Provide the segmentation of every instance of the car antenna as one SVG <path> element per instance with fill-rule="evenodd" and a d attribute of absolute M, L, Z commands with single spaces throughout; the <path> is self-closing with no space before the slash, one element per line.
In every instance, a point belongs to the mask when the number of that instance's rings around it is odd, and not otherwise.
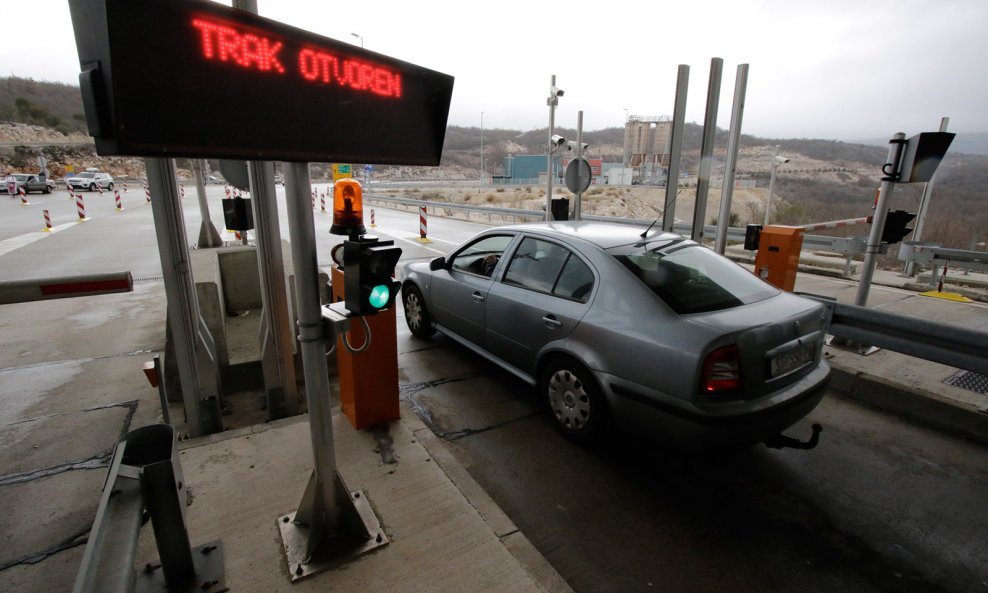
<path fill-rule="evenodd" d="M 639 237 L 644 238 L 648 235 L 647 234 L 651 229 L 656 224 L 658 220 L 656 218 L 649 226 Z"/>

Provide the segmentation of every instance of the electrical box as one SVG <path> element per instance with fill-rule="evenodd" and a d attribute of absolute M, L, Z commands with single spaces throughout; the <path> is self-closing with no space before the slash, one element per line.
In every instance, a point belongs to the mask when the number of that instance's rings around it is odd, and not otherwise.
<path fill-rule="evenodd" d="M 792 291 L 794 288 L 803 239 L 803 227 L 769 225 L 764 227 L 760 232 L 755 263 L 755 273 L 762 279 L 783 290 Z"/>
<path fill-rule="evenodd" d="M 375 315 L 363 317 L 371 333 L 371 343 L 367 350 L 356 354 L 349 352 L 342 342 L 342 337 L 337 338 L 336 353 L 339 381 L 341 409 L 355 429 L 360 430 L 400 419 L 397 356 L 396 319 L 396 307 L 391 307 Z M 338 266 L 331 269 L 332 289 L 333 302 L 345 301 L 346 296 L 344 273 Z M 348 333 L 348 340 L 353 348 L 359 348 L 367 338 L 364 324 L 354 319 Z"/>

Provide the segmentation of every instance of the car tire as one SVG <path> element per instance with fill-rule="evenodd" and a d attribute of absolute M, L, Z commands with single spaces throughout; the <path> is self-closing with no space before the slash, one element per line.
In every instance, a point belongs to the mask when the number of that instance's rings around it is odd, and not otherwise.
<path fill-rule="evenodd" d="M 88 188 L 90 192 L 92 192 L 96 191 L 96 187 L 95 183 L 91 183 Z"/>
<path fill-rule="evenodd" d="M 569 439 L 579 443 L 588 443 L 600 439 L 609 424 L 608 409 L 600 388 L 590 372 L 580 363 L 570 357 L 560 357 L 550 362 L 542 372 L 539 387 L 552 423 L 559 432 Z"/>
<path fill-rule="evenodd" d="M 50 187 L 46 186 L 43 191 L 44 194 L 50 194 L 52 190 L 51 189 Z"/>
<path fill-rule="evenodd" d="M 114 185 L 112 182 L 107 185 L 107 191 L 113 191 Z"/>
<path fill-rule="evenodd" d="M 422 339 L 429 339 L 436 331 L 420 290 L 414 284 L 408 283 L 402 287 L 402 301 L 406 323 L 413 336 Z"/>

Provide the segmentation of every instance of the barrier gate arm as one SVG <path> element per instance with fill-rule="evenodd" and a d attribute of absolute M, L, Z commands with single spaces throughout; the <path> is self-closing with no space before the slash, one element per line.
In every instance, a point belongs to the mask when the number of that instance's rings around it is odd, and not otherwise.
<path fill-rule="evenodd" d="M 988 373 L 988 333 L 950 325 L 942 324 L 854 305 L 835 302 L 832 298 L 806 293 L 797 293 L 803 296 L 817 300 L 832 308 L 832 314 L 827 332 L 831 335 L 858 343 L 876 346 L 911 356 L 978 373 Z"/>

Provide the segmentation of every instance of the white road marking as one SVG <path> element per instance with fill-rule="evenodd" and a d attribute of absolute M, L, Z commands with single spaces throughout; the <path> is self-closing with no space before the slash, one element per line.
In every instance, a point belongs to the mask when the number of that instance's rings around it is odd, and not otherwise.
<path fill-rule="evenodd" d="M 426 244 L 419 242 L 417 237 L 407 238 L 401 235 L 408 235 L 407 231 L 390 229 L 378 225 L 375 229 L 368 230 L 377 230 L 382 233 L 384 233 L 398 241 L 405 242 L 441 255 L 446 255 L 449 250 L 441 250 L 430 247 Z M 441 242 L 453 245 L 458 245 L 455 243 L 439 239 L 431 239 L 435 242 Z"/>
<path fill-rule="evenodd" d="M 0 241 L 0 257 L 8 253 L 51 235 L 54 233 L 78 224 L 78 222 L 71 222 L 52 227 L 51 232 L 47 232 L 41 231 L 29 233 L 8 239 Z"/>

